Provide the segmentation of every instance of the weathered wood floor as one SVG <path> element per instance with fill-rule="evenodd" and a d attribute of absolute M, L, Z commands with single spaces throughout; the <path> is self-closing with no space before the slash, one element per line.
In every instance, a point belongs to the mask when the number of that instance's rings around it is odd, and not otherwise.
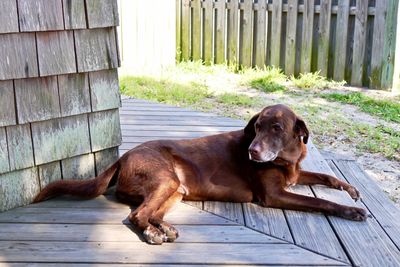
<path fill-rule="evenodd" d="M 362 202 L 354 203 L 346 193 L 318 186 L 292 188 L 299 193 L 328 199 L 338 202 L 367 208 L 372 216 L 365 222 L 354 222 L 319 214 L 263 208 L 251 203 L 241 204 L 210 202 L 182 203 L 166 218 L 180 230 L 180 236 L 177 242 L 154 247 L 142 242 L 126 220 L 130 207 L 114 202 L 110 195 L 87 201 L 62 198 L 5 212 L 0 214 L 0 265 L 9 266 L 77 266 L 101 265 L 108 266 L 121 264 L 162 266 L 171 265 L 264 265 L 307 266 L 400 266 L 400 212 L 365 173 L 353 161 L 327 155 L 325 160 L 311 143 L 309 155 L 303 166 L 306 169 L 334 174 L 356 186 L 363 195 Z M 237 129 L 244 126 L 244 122 L 160 104 L 131 99 L 122 101 L 121 118 L 124 144 L 120 147 L 121 154 L 143 141 L 164 138 L 188 138 Z"/>

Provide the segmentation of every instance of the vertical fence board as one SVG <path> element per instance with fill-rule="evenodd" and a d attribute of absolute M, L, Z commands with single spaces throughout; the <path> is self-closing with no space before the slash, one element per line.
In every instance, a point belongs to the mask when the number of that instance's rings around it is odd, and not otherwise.
<path fill-rule="evenodd" d="M 328 63 L 329 43 L 330 31 L 331 9 L 331 4 L 332 6 L 331 0 L 321 0 L 320 9 L 319 21 L 318 40 L 318 63 L 317 67 L 320 71 L 320 75 L 327 76 L 328 70 Z"/>
<path fill-rule="evenodd" d="M 237 64 L 238 62 L 238 37 L 239 31 L 238 31 L 239 9 L 239 0 L 232 0 L 229 2 L 228 19 L 228 28 L 227 26 L 228 36 L 228 49 L 227 55 L 228 63 L 231 64 Z"/>
<path fill-rule="evenodd" d="M 334 65 L 333 78 L 339 81 L 344 80 L 345 75 L 346 53 L 347 36 L 348 32 L 348 27 L 350 4 L 350 0 L 339 0 L 338 4 L 337 23 L 336 29 L 337 27 L 336 35 Z"/>
<path fill-rule="evenodd" d="M 372 44 L 371 67 L 370 83 L 371 87 L 375 88 L 380 87 L 382 66 L 384 41 L 385 25 L 386 16 L 387 0 L 378 0 L 375 4 L 374 29 Z"/>
<path fill-rule="evenodd" d="M 225 0 L 219 0 L 215 3 L 216 5 L 216 22 L 215 43 L 215 63 L 220 64 L 225 62 L 225 12 L 226 14 L 225 5 Z"/>
<path fill-rule="evenodd" d="M 301 53 L 301 57 L 300 70 L 303 74 L 311 71 L 312 46 L 313 27 L 314 9 L 314 0 L 310 0 L 308 1 L 304 1 L 303 24 L 302 40 Z"/>
<path fill-rule="evenodd" d="M 364 59 L 366 45 L 365 44 L 366 39 L 368 8 L 368 1 L 362 0 L 357 0 L 356 5 L 357 9 L 356 10 L 355 24 L 354 37 L 353 53 L 352 70 L 351 81 L 352 85 L 362 86 L 362 77 L 364 65 L 363 59 Z"/>
<path fill-rule="evenodd" d="M 281 36 L 282 14 L 282 1 L 273 0 L 272 5 L 272 10 L 271 31 L 271 65 L 277 67 L 281 66 L 280 65 L 280 58 L 281 40 Z"/>
<path fill-rule="evenodd" d="M 176 24 L 175 30 L 176 34 L 176 53 L 175 57 L 176 61 L 180 61 L 182 58 L 181 59 L 182 49 L 181 44 L 182 40 L 181 38 L 182 20 L 182 16 L 181 12 L 182 4 L 182 0 L 176 0 L 176 22 L 175 20 Z"/>
<path fill-rule="evenodd" d="M 267 10 L 267 5 L 266 0 L 261 0 L 258 2 L 259 8 L 257 11 L 257 19 L 255 22 L 256 29 L 255 33 L 256 33 L 255 43 L 253 49 L 255 61 L 255 65 L 258 67 L 264 67 L 266 64 L 266 32 Z"/>
<path fill-rule="evenodd" d="M 395 61 L 394 63 L 395 58 L 396 46 L 396 26 L 398 22 L 397 18 L 398 12 L 398 7 L 399 3 L 398 0 L 389 0 L 388 5 L 387 20 L 386 18 L 384 39 L 385 41 L 383 51 L 382 75 L 381 82 L 381 88 L 391 88 L 393 80 L 394 69 Z M 398 37 L 398 43 L 400 41 Z"/>
<path fill-rule="evenodd" d="M 203 33 L 203 55 L 205 64 L 209 64 L 213 62 L 213 1 L 211 0 L 205 0 L 204 3 L 204 13 L 203 26 L 204 24 Z"/>
<path fill-rule="evenodd" d="M 252 57 L 253 25 L 252 20 L 253 22 L 253 1 L 251 0 L 244 0 L 243 16 L 242 23 L 242 27 L 243 31 L 241 36 L 242 40 L 241 57 L 240 61 L 243 66 L 250 67 L 252 66 Z"/>
<path fill-rule="evenodd" d="M 182 60 L 190 60 L 190 0 L 182 0 L 182 7 L 181 14 L 182 12 L 181 29 L 181 38 Z"/>
<path fill-rule="evenodd" d="M 288 6 L 287 23 L 286 38 L 285 61 L 285 73 L 288 75 L 293 75 L 295 72 L 296 49 L 296 34 L 297 24 L 298 4 L 298 0 L 288 0 Z"/>
<path fill-rule="evenodd" d="M 199 0 L 193 0 L 192 3 L 192 54 L 192 58 L 193 60 L 197 60 L 201 59 L 201 16 L 202 12 L 201 5 L 201 1 Z"/>

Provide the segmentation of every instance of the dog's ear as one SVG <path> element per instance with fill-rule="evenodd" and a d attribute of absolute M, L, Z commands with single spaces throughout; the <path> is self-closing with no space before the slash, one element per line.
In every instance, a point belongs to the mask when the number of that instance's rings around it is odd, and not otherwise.
<path fill-rule="evenodd" d="M 297 117 L 295 127 L 295 131 L 297 135 L 303 137 L 303 139 L 302 139 L 304 144 L 307 144 L 309 136 L 309 131 L 305 123 L 301 118 Z"/>
<path fill-rule="evenodd" d="M 258 113 L 252 117 L 244 129 L 244 131 L 245 135 L 251 138 L 254 138 L 256 134 L 255 131 L 255 124 L 257 120 L 259 117 L 260 113 Z"/>

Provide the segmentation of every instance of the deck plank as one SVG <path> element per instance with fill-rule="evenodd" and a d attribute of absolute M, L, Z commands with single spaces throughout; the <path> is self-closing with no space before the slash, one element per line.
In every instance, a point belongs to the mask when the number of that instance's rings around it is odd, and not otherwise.
<path fill-rule="evenodd" d="M 315 265 L 338 265 L 338 262 L 333 260 L 302 249 L 291 244 L 239 244 L 233 243 L 228 246 L 225 244 L 203 244 L 189 243 L 181 244 L 177 243 L 173 244 L 165 244 L 161 246 L 151 246 L 136 242 L 54 242 L 26 241 L 22 242 L 16 241 L 0 241 L 0 250 L 2 253 L 0 260 L 10 259 L 15 262 L 40 262 L 85 263 L 150 263 L 159 264 L 168 263 L 191 264 L 277 264 L 285 265 L 292 264 L 306 265 L 308 266 Z M 256 250 L 263 253 L 254 253 Z"/>
<path fill-rule="evenodd" d="M 204 210 L 231 220 L 242 225 L 244 225 L 244 219 L 242 207 L 241 203 L 220 202 L 216 201 L 204 201 Z"/>
<path fill-rule="evenodd" d="M 327 216 L 335 232 L 341 241 L 347 252 L 353 265 L 362 266 L 400 266 L 400 252 L 378 223 L 374 218 L 369 218 L 364 222 L 355 222 L 332 216 Z M 335 190 L 320 186 L 313 186 L 313 190 L 318 197 L 336 202 L 341 204 L 366 208 L 360 201 L 356 203 L 350 198 L 346 192 Z M 314 146 L 309 148 L 308 156 L 305 160 L 303 166 L 309 170 L 335 175 L 316 148 Z M 340 174 L 337 178 L 344 179 Z"/>
<path fill-rule="evenodd" d="M 135 230 L 132 225 L 104 225 L 98 224 L 94 225 L 90 224 L 58 224 L 0 223 L 0 240 L 5 241 L 51 241 L 56 242 L 60 241 L 69 242 L 144 242 Z M 283 241 L 274 238 L 267 235 L 263 235 L 240 225 L 177 225 L 176 227 L 181 236 L 175 241 L 178 243 L 284 243 Z"/>

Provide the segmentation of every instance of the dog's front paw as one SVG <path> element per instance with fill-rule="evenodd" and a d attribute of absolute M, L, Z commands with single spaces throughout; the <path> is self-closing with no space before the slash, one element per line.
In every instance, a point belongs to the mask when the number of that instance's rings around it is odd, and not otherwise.
<path fill-rule="evenodd" d="M 179 236 L 179 234 L 175 227 L 166 222 L 163 222 L 159 224 L 158 227 L 166 236 L 167 238 L 167 242 L 174 242 Z"/>
<path fill-rule="evenodd" d="M 145 239 L 148 244 L 159 245 L 160 245 L 168 239 L 165 233 L 164 233 L 152 225 L 148 225 L 143 232 L 144 239 Z"/>
<path fill-rule="evenodd" d="M 361 208 L 353 207 L 346 207 L 345 210 L 344 208 L 340 214 L 340 216 L 346 219 L 357 221 L 365 221 L 368 217 L 368 215 L 365 209 Z"/>
<path fill-rule="evenodd" d="M 358 201 L 360 198 L 360 194 L 358 190 L 353 186 L 349 185 L 345 190 L 346 190 L 353 200 Z"/>

